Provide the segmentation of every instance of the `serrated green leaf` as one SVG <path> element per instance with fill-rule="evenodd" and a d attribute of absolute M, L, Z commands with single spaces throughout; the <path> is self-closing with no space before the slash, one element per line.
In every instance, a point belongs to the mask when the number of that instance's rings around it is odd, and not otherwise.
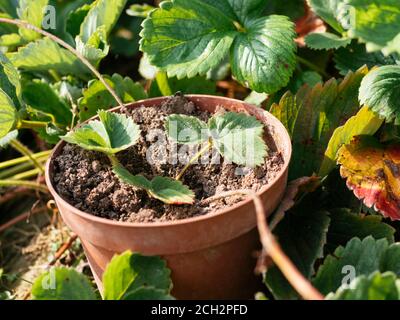
<path fill-rule="evenodd" d="M 152 197 L 168 204 L 192 204 L 194 201 L 194 193 L 186 186 L 179 181 L 171 178 L 155 176 L 151 181 L 141 175 L 132 175 L 130 172 L 120 165 L 113 165 L 113 173 L 122 181 L 126 183 L 145 190 Z"/>
<path fill-rule="evenodd" d="M 398 40 L 400 37 L 400 8 L 397 0 L 381 0 L 378 2 L 375 0 L 346 0 L 341 6 L 345 10 L 349 11 L 350 19 L 348 34 L 351 37 L 359 39 L 359 41 L 366 43 L 367 51 L 376 51 L 383 50 L 386 56 L 387 55 L 393 52 L 400 52 L 400 44 Z"/>
<path fill-rule="evenodd" d="M 114 26 L 123 10 L 127 1 L 128 0 L 115 0 L 111 1 L 107 0 L 96 0 L 85 17 L 81 25 L 80 32 L 80 37 L 84 43 L 90 42 L 91 37 L 98 29 L 100 27 L 104 28 L 105 34 L 108 35 Z"/>
<path fill-rule="evenodd" d="M 259 18 L 245 25 L 246 31 L 238 34 L 235 38 L 231 50 L 231 67 L 233 75 L 239 82 L 255 91 L 260 92 L 272 93 L 275 92 L 288 83 L 296 64 L 295 52 L 296 46 L 294 40 L 295 34 L 293 24 L 288 18 L 283 16 L 272 15 L 267 17 Z"/>
<path fill-rule="evenodd" d="M 14 66 L 4 54 L 0 53 L 0 88 L 10 97 L 14 104 L 14 106 L 18 108 L 24 104 L 21 98 L 21 86 L 18 71 Z"/>
<path fill-rule="evenodd" d="M 32 295 L 35 300 L 96 300 L 97 298 L 89 281 L 85 276 L 72 269 L 62 268 L 53 268 L 50 272 L 46 272 L 36 279 L 32 287 Z"/>
<path fill-rule="evenodd" d="M 353 42 L 351 45 L 345 48 L 341 48 L 334 53 L 334 60 L 336 69 L 338 69 L 341 75 L 346 75 L 350 71 L 354 72 L 365 64 L 369 68 L 376 66 L 396 64 L 396 58 L 393 54 L 386 57 L 380 52 L 373 52 L 369 53 L 367 52 L 364 44 L 360 44 Z"/>
<path fill-rule="evenodd" d="M 310 278 L 314 272 L 314 264 L 317 258 L 322 257 L 324 244 L 326 243 L 326 237 L 330 220 L 328 212 L 324 211 L 316 210 L 309 206 L 304 205 L 299 207 L 295 207 L 288 211 L 283 219 L 278 225 L 274 231 L 274 233 L 278 240 L 282 249 L 305 277 Z M 273 266 L 267 270 L 264 281 L 273 294 L 276 299 L 294 299 L 299 296 L 290 285 L 277 267 Z"/>
<path fill-rule="evenodd" d="M 318 175 L 323 177 L 329 174 L 331 170 L 335 168 L 336 164 L 338 149 L 344 144 L 350 143 L 353 137 L 359 135 L 372 135 L 376 133 L 384 121 L 378 117 L 365 106 L 360 109 L 356 115 L 348 119 L 344 125 L 335 129 L 330 139 L 324 154 L 324 158 L 320 167 Z"/>
<path fill-rule="evenodd" d="M 254 167 L 263 163 L 267 153 L 267 147 L 263 139 L 263 124 L 254 117 L 243 113 L 227 112 L 222 115 L 218 115 L 211 117 L 208 124 L 213 143 L 213 145 L 225 159 L 239 165 L 244 165 L 247 167 Z"/>
<path fill-rule="evenodd" d="M 72 74 L 85 77 L 90 71 L 70 52 L 60 47 L 51 40 L 47 38 L 43 38 L 31 43 L 24 47 L 19 48 L 18 52 L 10 54 L 9 57 L 14 66 L 23 70 L 32 71 L 47 72 L 51 69 L 57 70 L 58 73 L 64 75 Z"/>
<path fill-rule="evenodd" d="M 362 82 L 359 91 L 359 99 L 362 104 L 367 105 L 370 109 L 388 122 L 393 122 L 397 125 L 400 124 L 400 66 L 395 65 L 391 66 L 383 66 L 369 72 Z"/>
<path fill-rule="evenodd" d="M 343 285 L 334 293 L 329 294 L 326 298 L 328 300 L 400 300 L 400 284 L 395 274 L 388 272 L 382 273 L 376 272 L 368 276 L 362 275 L 353 280 L 350 285 Z"/>
<path fill-rule="evenodd" d="M 344 31 L 343 28 L 337 19 L 338 14 L 337 10 L 339 5 L 343 0 L 307 0 L 308 4 L 311 6 L 312 10 L 326 22 L 334 29 L 338 32 L 341 33 Z"/>
<path fill-rule="evenodd" d="M 67 126 L 71 124 L 72 117 L 72 113 L 68 105 L 63 101 L 60 98 L 50 85 L 42 81 L 36 79 L 32 81 L 27 81 L 23 83 L 22 91 L 22 95 L 25 102 L 31 107 L 44 113 L 51 114 L 55 119 L 57 123 L 63 125 Z"/>
<path fill-rule="evenodd" d="M 106 57 L 109 51 L 109 46 L 106 42 L 104 34 L 104 28 L 99 27 L 97 31 L 93 35 L 92 33 L 91 41 L 86 43 L 82 41 L 78 35 L 75 39 L 76 46 L 76 50 L 92 63 L 94 66 L 98 66 L 99 62 L 105 57 Z"/>
<path fill-rule="evenodd" d="M 74 38 L 78 35 L 79 35 L 82 22 L 88 13 L 89 11 L 95 3 L 94 1 L 93 3 L 89 4 L 84 4 L 76 9 L 70 12 L 67 17 L 65 24 L 65 30 Z"/>
<path fill-rule="evenodd" d="M 90 82 L 88 88 L 83 91 L 83 97 L 78 104 L 80 121 L 84 121 L 95 115 L 98 110 L 103 109 L 107 109 L 119 105 L 115 99 L 109 92 L 101 81 L 96 79 Z M 133 82 L 131 78 L 127 77 L 123 77 L 118 74 L 114 74 L 110 77 L 105 75 L 104 77 L 109 85 L 115 90 L 117 94 L 122 100 L 125 103 L 131 102 L 147 98 L 147 96 L 142 86 L 138 83 Z"/>
<path fill-rule="evenodd" d="M 165 296 L 168 295 L 172 285 L 170 278 L 170 271 L 167 267 L 165 261 L 158 257 L 143 256 L 140 254 L 127 251 L 119 255 L 115 255 L 107 266 L 103 275 L 104 297 L 105 300 L 118 300 L 125 299 L 130 300 L 141 298 L 141 293 L 146 297 L 163 292 Z M 144 289 L 149 287 L 157 292 L 150 292 Z M 137 289 L 142 291 L 134 293 Z"/>
<path fill-rule="evenodd" d="M 179 143 L 184 144 L 198 144 L 208 139 L 208 127 L 206 123 L 196 117 L 178 114 L 173 114 L 166 117 L 165 128 L 169 137 Z"/>
<path fill-rule="evenodd" d="M 48 4 L 48 0 L 20 0 L 18 9 L 17 7 L 17 12 L 20 19 L 26 21 L 35 26 L 41 28 L 42 26 L 42 22 L 45 12 L 45 8 Z M 27 41 L 32 41 L 40 38 L 41 36 L 40 34 L 32 30 L 25 28 L 20 28 L 19 31 L 20 35 Z"/>
<path fill-rule="evenodd" d="M 382 222 L 382 217 L 378 215 L 364 215 L 351 212 L 351 210 L 342 208 L 328 210 L 331 221 L 328 233 L 328 239 L 326 247 L 332 252 L 340 245 L 344 245 L 354 237 L 362 239 L 370 235 L 375 239 L 380 239 L 385 238 L 390 243 L 394 243 L 394 234 L 396 230 L 388 224 Z"/>
<path fill-rule="evenodd" d="M 18 119 L 18 114 L 16 109 L 10 97 L 1 89 L 0 90 L 0 138 L 2 138 L 6 136 L 10 131 L 14 129 L 17 123 Z"/>
<path fill-rule="evenodd" d="M 130 291 L 126 294 L 124 295 L 123 300 L 174 300 L 174 298 L 163 290 L 154 288 L 155 287 L 142 287 L 135 290 Z"/>
<path fill-rule="evenodd" d="M 347 243 L 345 247 L 339 246 L 335 251 L 333 255 L 328 255 L 319 269 L 313 283 L 324 295 L 336 291 L 341 285 L 346 274 L 345 270 L 350 267 L 353 268 L 356 276 L 364 275 L 367 276 L 376 271 L 384 272 L 391 271 L 400 276 L 400 244 L 396 243 L 389 245 L 387 239 L 382 239 L 376 240 L 371 235 L 361 240 L 358 238 L 353 238 Z"/>
<path fill-rule="evenodd" d="M 23 39 L 19 34 L 15 33 L 10 33 L 12 34 L 5 34 L 1 36 L 0 37 L 0 46 L 11 47 L 17 47 L 22 45 L 25 43 Z"/>
<path fill-rule="evenodd" d="M 323 160 L 324 154 L 334 130 L 356 112 L 359 108 L 359 104 L 357 96 L 357 92 L 362 79 L 367 72 L 367 68 L 365 66 L 354 73 L 350 72 L 342 81 L 332 79 L 322 84 L 320 83 L 311 88 L 307 86 L 303 86 L 295 95 L 289 92 L 283 95 L 279 103 L 271 106 L 270 112 L 278 118 L 284 125 L 287 129 L 292 140 L 293 148 L 292 160 L 290 164 L 289 177 L 290 180 L 305 176 L 310 176 L 318 171 Z"/>
<path fill-rule="evenodd" d="M 147 54 L 149 59 L 152 64 L 168 72 L 168 76 L 181 78 L 186 77 L 192 77 L 198 74 L 203 76 L 210 69 L 216 66 L 227 55 L 235 34 L 235 28 L 231 20 L 224 15 L 211 4 L 198 0 L 189 1 L 181 0 L 176 0 L 171 2 L 163 2 L 158 9 L 152 11 L 143 23 L 143 28 L 141 32 L 141 50 Z"/>
<path fill-rule="evenodd" d="M 99 151 L 108 154 L 114 154 L 128 148 L 136 143 L 140 135 L 140 131 L 139 126 L 135 124 L 131 118 L 124 115 L 100 110 L 98 113 L 100 120 L 93 120 L 83 126 L 79 127 L 61 138 L 69 143 L 76 144 L 85 149 L 90 150 Z"/>
<path fill-rule="evenodd" d="M 306 45 L 312 49 L 321 50 L 337 49 L 341 47 L 345 47 L 351 43 L 351 39 L 343 37 L 340 37 L 334 34 L 327 32 L 322 33 L 310 33 L 305 37 L 305 41 Z"/>

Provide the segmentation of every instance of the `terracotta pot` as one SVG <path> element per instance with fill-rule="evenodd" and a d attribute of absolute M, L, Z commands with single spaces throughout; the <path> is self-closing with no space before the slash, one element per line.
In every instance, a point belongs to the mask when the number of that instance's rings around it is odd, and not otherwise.
<path fill-rule="evenodd" d="M 232 206 L 201 216 L 176 221 L 149 223 L 131 223 L 114 221 L 102 218 L 80 211 L 59 196 L 53 185 L 53 159 L 61 153 L 65 143 L 61 142 L 55 147 L 46 167 L 46 183 L 56 202 L 64 221 L 81 239 L 84 249 L 99 288 L 102 288 L 101 279 L 103 271 L 113 255 L 129 249 L 147 255 L 160 255 L 165 259 L 172 272 L 173 289 L 172 293 L 175 297 L 183 299 L 229 299 L 252 298 L 260 279 L 254 276 L 255 259 L 254 252 L 260 248 L 256 226 L 256 217 L 252 200 L 245 200 Z M 259 108 L 237 100 L 222 97 L 202 95 L 186 95 L 192 101 L 201 109 L 214 112 L 216 106 L 221 105 L 232 111 L 246 111 L 266 123 L 274 139 L 277 149 L 281 151 L 285 162 L 281 170 L 273 180 L 258 192 L 266 205 L 266 215 L 270 214 L 277 206 L 285 190 L 287 179 L 288 166 L 291 155 L 291 144 L 289 136 L 285 128 L 275 117 Z M 166 98 L 162 97 L 135 102 L 126 107 L 133 108 L 143 105 L 147 106 L 160 105 Z M 117 112 L 119 107 L 112 110 Z"/>

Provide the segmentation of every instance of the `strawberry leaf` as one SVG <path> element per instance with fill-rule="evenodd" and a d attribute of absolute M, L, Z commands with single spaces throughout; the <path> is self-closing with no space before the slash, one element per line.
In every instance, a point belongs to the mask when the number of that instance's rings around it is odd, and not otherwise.
<path fill-rule="evenodd" d="M 351 282 L 350 285 L 344 284 L 334 293 L 327 295 L 326 299 L 329 300 L 400 300 L 400 284 L 395 273 L 389 272 L 381 273 L 375 272 L 368 276 L 363 275 L 358 277 Z"/>
<path fill-rule="evenodd" d="M 103 275 L 104 295 L 104 300 L 117 300 L 124 299 L 129 300 L 138 299 L 142 296 L 134 292 L 137 290 L 149 287 L 155 290 L 159 290 L 167 296 L 171 288 L 170 271 L 167 267 L 165 261 L 158 257 L 143 256 L 140 254 L 127 251 L 119 255 L 113 257 L 107 266 Z M 154 292 L 141 292 L 146 295 L 159 293 L 159 291 Z"/>
<path fill-rule="evenodd" d="M 58 267 L 44 273 L 36 279 L 32 287 L 32 295 L 35 300 L 96 300 L 97 298 L 93 288 L 87 277 L 73 269 L 68 269 L 64 267 Z M 50 286 L 54 283 L 55 287 Z"/>
<path fill-rule="evenodd" d="M 324 33 L 312 33 L 308 34 L 305 38 L 305 42 L 308 47 L 312 49 L 321 50 L 337 49 L 341 47 L 345 47 L 350 44 L 351 40 L 351 39 L 343 37 L 340 37 L 336 35 L 331 33 L 326 32 Z"/>
<path fill-rule="evenodd" d="M 367 276 L 376 271 L 385 272 L 390 271 L 400 275 L 400 267 L 398 263 L 400 256 L 400 245 L 397 243 L 389 245 L 386 239 L 377 240 L 369 236 L 362 240 L 355 237 L 348 242 L 345 247 L 339 246 L 332 255 L 328 255 L 319 269 L 313 283 L 324 295 L 336 291 L 342 283 L 343 277 L 342 269 L 346 266 L 352 266 L 357 276 L 363 275 Z"/>
<path fill-rule="evenodd" d="M 167 204 L 192 204 L 194 201 L 194 193 L 186 186 L 179 181 L 171 178 L 155 176 L 151 181 L 141 175 L 132 175 L 130 172 L 120 165 L 113 165 L 113 171 L 120 180 L 135 187 L 146 190 L 149 195 Z"/>
<path fill-rule="evenodd" d="M 243 113 L 227 112 L 222 115 L 217 115 L 210 118 L 208 125 L 214 146 L 224 158 L 236 164 L 243 165 L 247 167 L 254 167 L 263 163 L 267 153 L 267 147 L 263 139 L 263 124 L 254 117 Z"/>
<path fill-rule="evenodd" d="M 0 53 L 0 88 L 10 97 L 14 104 L 14 106 L 18 108 L 24 104 L 21 98 L 21 86 L 18 72 L 15 67 L 3 53 Z"/>
<path fill-rule="evenodd" d="M 231 49 L 231 64 L 232 72 L 237 81 L 257 92 L 262 92 L 271 93 L 275 92 L 287 84 L 295 68 L 296 62 L 295 54 L 296 46 L 293 40 L 295 35 L 293 24 L 288 18 L 283 16 L 272 15 L 248 22 L 245 26 L 246 31 L 240 33 L 236 36 Z"/>
<path fill-rule="evenodd" d="M 5 137 L 8 133 L 16 127 L 18 120 L 18 114 L 16 109 L 10 97 L 1 89 L 0 90 L 0 138 L 1 138 Z"/>
<path fill-rule="evenodd" d="M 89 82 L 88 88 L 83 91 L 83 97 L 78 102 L 79 113 L 80 121 L 84 121 L 90 118 L 96 114 L 99 109 L 108 109 L 115 106 L 118 104 L 101 81 L 96 79 Z M 113 88 L 124 103 L 145 99 L 147 96 L 142 86 L 138 83 L 133 82 L 131 78 L 127 77 L 123 77 L 118 74 L 114 74 L 110 77 L 105 75 L 104 77 L 109 85 Z"/>
<path fill-rule="evenodd" d="M 42 22 L 45 12 L 45 8 L 48 4 L 49 0 L 19 0 L 19 7 L 17 8 L 17 12 L 20 19 L 28 22 L 37 27 L 42 28 Z M 40 34 L 32 30 L 25 28 L 20 28 L 19 31 L 20 34 L 25 40 L 30 41 L 35 40 L 41 37 Z"/>
<path fill-rule="evenodd" d="M 166 130 L 170 138 L 181 144 L 198 144 L 208 139 L 208 127 L 206 123 L 198 118 L 193 116 L 189 116 L 178 114 L 173 114 L 168 116 L 165 123 Z"/>
<path fill-rule="evenodd" d="M 334 29 L 341 34 L 344 30 L 340 23 L 338 22 L 337 17 L 338 13 L 337 12 L 339 4 L 342 0 L 306 0 L 311 7 L 313 11 L 325 21 Z"/>
<path fill-rule="evenodd" d="M 140 134 L 139 126 L 134 123 L 132 119 L 124 115 L 100 110 L 98 113 L 100 120 L 93 120 L 62 137 L 62 139 L 70 143 L 78 145 L 84 149 L 98 151 L 108 154 L 114 154 L 128 148 L 136 143 Z"/>
<path fill-rule="evenodd" d="M 175 76 L 179 79 L 185 77 L 193 77 L 197 75 L 204 75 L 209 71 L 218 66 L 229 53 L 233 76 L 241 83 L 256 91 L 274 92 L 287 84 L 295 66 L 295 53 L 296 47 L 294 41 L 295 34 L 293 24 L 287 17 L 274 15 L 264 17 L 260 17 L 266 2 L 262 0 L 245 1 L 241 0 L 230 1 L 226 0 L 219 1 L 199 0 L 188 1 L 180 0 L 162 2 L 158 8 L 150 12 L 143 24 L 143 29 L 141 33 L 141 50 L 146 53 L 151 63 L 162 70 L 167 72 L 170 77 Z"/>
<path fill-rule="evenodd" d="M 361 103 L 369 107 L 380 116 L 384 118 L 388 123 L 393 121 L 396 125 L 400 124 L 400 66 L 394 65 L 389 66 L 384 66 L 370 71 L 362 81 L 359 92 L 359 98 Z"/>
<path fill-rule="evenodd" d="M 368 207 L 373 207 L 386 217 L 396 220 L 400 220 L 400 189 L 398 175 L 400 163 L 400 145 L 396 144 L 392 144 L 384 146 L 377 142 L 373 137 L 365 136 L 361 136 L 353 139 L 350 144 L 342 146 L 338 152 L 338 162 L 341 166 L 340 171 L 342 177 L 347 179 L 347 187 L 352 190 L 356 197 L 363 200 L 364 204 Z"/>
<path fill-rule="evenodd" d="M 130 291 L 125 294 L 122 299 L 125 300 L 174 300 L 174 298 L 163 290 L 159 289 L 149 286 L 144 286 L 134 290 Z"/>

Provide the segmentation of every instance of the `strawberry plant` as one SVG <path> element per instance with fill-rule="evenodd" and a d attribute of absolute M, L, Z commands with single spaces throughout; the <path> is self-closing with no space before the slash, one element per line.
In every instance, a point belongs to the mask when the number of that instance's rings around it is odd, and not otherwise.
<path fill-rule="evenodd" d="M 398 0 L 220 0 L 184 0 L 133 2 L 128 0 L 60 1 L 5 0 L 0 3 L 0 210 L 5 213 L 0 218 L 0 297 L 12 298 L 12 274 L 15 251 L 6 238 L 19 232 L 12 226 L 35 212 L 57 211 L 44 181 L 45 164 L 57 142 L 64 140 L 69 146 L 65 171 L 78 172 L 67 181 L 76 183 L 61 196 L 78 195 L 77 208 L 89 203 L 103 206 L 98 215 L 104 219 L 110 211 L 121 219 L 108 205 L 115 202 L 134 213 L 144 206 L 145 217 L 156 209 L 160 217 L 167 220 L 175 213 L 197 209 L 196 215 L 204 214 L 205 207 L 233 204 L 239 196 L 253 199 L 263 249 L 258 267 L 269 299 L 399 299 L 398 245 L 400 145 L 400 12 Z M 275 153 L 274 141 L 265 140 L 273 130 L 252 116 L 227 110 L 206 116 L 188 112 L 176 100 L 177 109 L 165 114 L 170 105 L 164 105 L 149 124 L 143 115 L 111 112 L 107 109 L 148 98 L 173 95 L 179 90 L 183 95 L 197 93 L 236 98 L 258 106 L 260 113 L 268 111 L 284 125 L 290 137 L 293 150 L 288 172 L 289 180 L 286 192 L 266 224 L 263 205 L 256 193 L 280 162 L 272 157 Z M 111 259 L 103 277 L 103 299 L 172 299 L 170 272 L 160 258 L 127 252 Z M 72 254 L 71 243 L 66 241 L 66 253 L 53 254 L 57 267 L 39 277 L 31 288 L 34 299 L 99 299 L 87 277 L 74 270 L 84 255 Z M 161 162 L 151 166 L 139 161 L 148 137 L 146 129 L 152 125 L 162 132 L 161 145 L 193 150 L 182 163 L 169 167 Z M 239 174 L 237 181 L 252 181 L 242 189 L 229 178 Z M 223 159 L 221 163 L 203 165 L 202 160 L 209 160 L 216 155 Z M 52 276 L 57 280 L 55 290 L 42 285 Z M 228 185 L 211 185 L 214 177 Z M 265 264 L 265 255 L 269 255 L 274 263 Z M 213 172 L 204 179 L 198 172 Z"/>

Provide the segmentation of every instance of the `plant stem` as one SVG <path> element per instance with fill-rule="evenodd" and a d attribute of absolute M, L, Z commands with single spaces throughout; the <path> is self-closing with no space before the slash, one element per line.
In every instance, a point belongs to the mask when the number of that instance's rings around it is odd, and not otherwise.
<path fill-rule="evenodd" d="M 309 282 L 297 268 L 283 251 L 270 230 L 266 221 L 265 210 L 263 203 L 259 196 L 254 191 L 245 189 L 243 190 L 236 190 L 224 192 L 218 195 L 213 196 L 202 201 L 204 203 L 208 203 L 223 198 L 240 195 L 246 195 L 251 197 L 254 203 L 256 212 L 257 221 L 257 225 L 261 242 L 265 251 L 272 259 L 292 286 L 304 299 L 311 300 L 323 300 L 324 296 Z"/>
<path fill-rule="evenodd" d="M 330 75 L 324 70 L 318 66 L 303 58 L 299 56 L 297 56 L 297 61 L 302 64 L 315 71 L 319 73 L 324 77 L 326 78 L 330 78 Z"/>
<path fill-rule="evenodd" d="M 24 120 L 20 120 L 19 125 L 18 123 L 18 128 L 32 129 L 37 128 L 43 128 L 47 126 L 48 122 L 40 121 L 34 121 Z"/>
<path fill-rule="evenodd" d="M 25 157 L 21 157 L 5 161 L 0 163 L 0 169 L 4 169 L 5 168 L 23 163 L 29 160 L 30 158 L 27 156 L 23 156 Z M 39 161 L 42 161 L 48 158 L 48 157 L 52 151 L 53 150 L 48 150 L 40 152 L 30 155 L 34 158 Z"/>
<path fill-rule="evenodd" d="M 43 169 L 43 167 L 41 171 L 39 168 L 35 168 L 35 169 L 30 170 L 20 173 L 17 174 L 11 177 L 8 178 L 10 179 L 15 180 L 28 179 L 37 176 L 38 174 L 42 174 Z"/>
<path fill-rule="evenodd" d="M 4 187 L 19 186 L 25 187 L 27 188 L 36 190 L 44 193 L 48 193 L 48 189 L 43 185 L 39 184 L 35 182 L 22 180 L 14 180 L 8 179 L 10 180 L 0 180 L 0 186 Z"/>
<path fill-rule="evenodd" d="M 32 163 L 30 162 L 25 162 L 2 171 L 0 171 L 0 179 L 5 179 L 20 173 L 26 170 L 31 169 L 32 165 Z"/>
<path fill-rule="evenodd" d="M 178 180 L 180 180 L 189 167 L 196 161 L 206 152 L 212 147 L 212 141 L 210 140 L 206 143 L 208 144 L 204 147 L 194 155 L 179 173 L 176 177 L 175 179 Z"/>
<path fill-rule="evenodd" d="M 11 146 L 23 155 L 27 156 L 29 159 L 39 171 L 42 174 L 44 174 L 43 166 L 32 156 L 33 154 L 31 150 L 16 139 L 12 139 L 10 143 Z"/>
<path fill-rule="evenodd" d="M 160 91 L 163 96 L 169 96 L 173 94 L 171 89 L 169 85 L 168 78 L 166 73 L 161 71 L 156 74 L 156 78 L 155 78 Z"/>
<path fill-rule="evenodd" d="M 70 45 L 61 39 L 54 35 L 31 24 L 27 22 L 22 20 L 5 18 L 0 18 L 0 22 L 17 25 L 18 26 L 35 31 L 49 38 L 68 50 L 81 60 L 82 63 L 86 65 L 95 76 L 99 79 L 114 98 L 121 107 L 125 106 L 122 101 L 111 87 L 105 80 L 101 74 L 97 70 L 87 59 L 74 48 Z"/>

